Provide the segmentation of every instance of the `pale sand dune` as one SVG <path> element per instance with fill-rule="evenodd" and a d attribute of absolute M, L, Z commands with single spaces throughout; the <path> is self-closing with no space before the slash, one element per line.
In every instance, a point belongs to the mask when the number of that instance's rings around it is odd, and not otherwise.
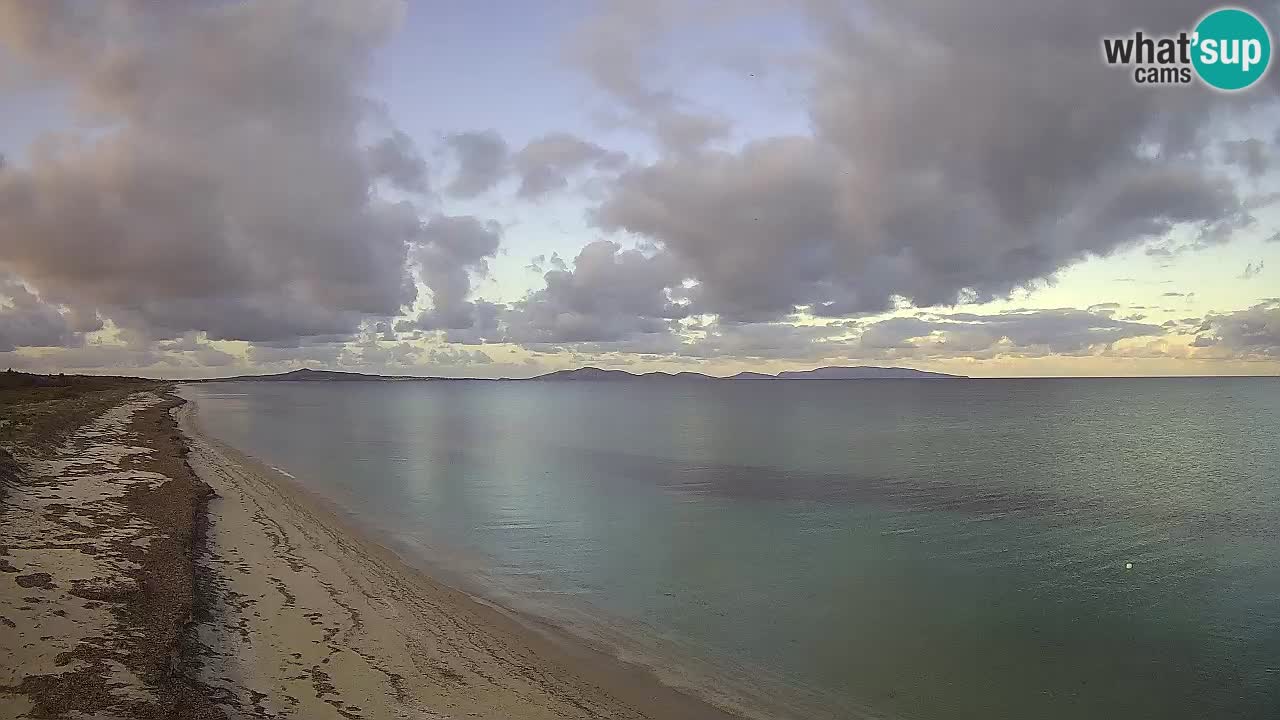
<path fill-rule="evenodd" d="M 359 536 L 319 502 L 274 471 L 199 433 L 192 404 L 178 410 L 183 431 L 190 437 L 190 465 L 220 496 L 209 503 L 208 551 L 201 564 L 212 613 L 200 627 L 200 639 L 208 648 L 202 679 L 219 703 L 249 717 L 345 718 L 728 718 L 727 714 L 659 683 L 649 674 L 570 642 L 553 640 L 527 628 L 504 613 L 439 584 L 405 565 L 386 549 Z"/>

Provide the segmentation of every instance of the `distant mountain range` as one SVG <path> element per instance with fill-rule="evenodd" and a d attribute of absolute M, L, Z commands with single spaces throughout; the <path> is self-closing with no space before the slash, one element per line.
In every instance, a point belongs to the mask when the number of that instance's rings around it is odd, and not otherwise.
<path fill-rule="evenodd" d="M 247 375 L 224 378 L 211 379 L 207 381 L 303 381 L 326 382 L 351 381 L 380 381 L 404 379 L 409 380 L 426 380 L 435 378 L 421 377 L 402 377 L 339 371 L 314 370 L 309 368 L 305 368 L 277 374 L 257 375 Z"/>
<path fill-rule="evenodd" d="M 657 372 L 635 374 L 620 370 L 606 370 L 590 367 L 572 370 L 561 370 L 530 379 L 537 380 L 578 381 L 587 380 L 753 380 L 761 381 L 774 380 L 842 380 L 865 379 L 964 379 L 964 376 L 922 371 L 907 368 L 858 366 L 854 367 L 826 367 L 803 371 L 786 371 L 774 375 L 752 372 L 744 372 L 724 378 L 692 372 L 669 373 Z"/>
<path fill-rule="evenodd" d="M 853 367 L 826 367 L 803 371 L 786 371 L 773 375 L 751 372 L 744 372 L 724 378 L 693 372 L 668 373 L 656 372 L 636 374 L 620 370 L 609 370 L 592 367 L 557 371 L 526 379 L 505 381 L 632 381 L 655 380 L 711 381 L 724 380 L 760 381 L 775 380 L 846 380 L 869 379 L 962 379 L 966 376 L 929 372 L 906 368 L 857 366 Z M 315 382 L 430 380 L 434 381 L 463 380 L 468 378 L 451 378 L 412 376 L 389 376 L 339 371 L 301 369 L 288 372 L 268 375 L 250 375 L 216 379 L 216 381 L 307 381 Z"/>

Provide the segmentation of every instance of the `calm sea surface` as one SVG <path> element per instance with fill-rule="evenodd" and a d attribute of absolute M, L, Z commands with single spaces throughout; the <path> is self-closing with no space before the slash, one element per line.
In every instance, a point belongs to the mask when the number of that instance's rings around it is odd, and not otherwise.
<path fill-rule="evenodd" d="M 409 557 L 507 605 L 552 619 L 632 660 L 653 664 L 665 679 L 778 715 L 906 718 L 1280 718 L 1280 379 L 1189 380 L 837 381 L 671 383 L 226 383 L 186 386 L 211 434 L 290 474 L 384 535 Z"/>

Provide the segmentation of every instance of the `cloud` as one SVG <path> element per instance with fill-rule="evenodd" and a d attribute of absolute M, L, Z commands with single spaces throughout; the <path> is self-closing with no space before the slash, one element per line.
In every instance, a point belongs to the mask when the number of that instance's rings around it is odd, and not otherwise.
<path fill-rule="evenodd" d="M 870 2 L 857 16 L 840 3 L 810 3 L 824 43 L 811 98 L 812 135 L 763 138 L 736 149 L 670 153 L 653 164 L 624 171 L 593 216 L 603 230 L 637 233 L 658 243 L 699 283 L 691 310 L 737 321 L 772 321 L 804 308 L 818 316 L 882 312 L 903 297 L 923 308 L 999 298 L 1090 256 L 1100 256 L 1189 227 L 1208 245 L 1253 222 L 1230 177 L 1201 161 L 1199 134 L 1216 112 L 1246 112 L 1245 103 L 1193 88 L 1177 93 L 1136 92 L 1128 75 L 1105 66 L 1092 51 L 1104 34 L 1163 23 L 1174 29 L 1196 20 L 1203 7 L 1188 0 L 1125 4 L 1041 0 L 1024 13 L 990 0 L 978 7 L 944 8 L 926 0 Z M 663 107 L 668 101 L 646 93 L 643 65 L 631 53 L 595 70 L 598 81 L 641 104 Z M 1276 88 L 1271 84 L 1251 94 L 1254 105 L 1274 103 Z M 1031 49 L 1024 38 L 1043 38 Z"/>
<path fill-rule="evenodd" d="M 1265 174 L 1270 167 L 1271 157 L 1271 149 L 1265 141 L 1255 138 L 1236 141 L 1223 141 L 1220 145 L 1225 163 L 1239 166 L 1251 177 L 1256 178 Z"/>
<path fill-rule="evenodd" d="M 793 137 L 756 141 L 738 153 L 708 152 L 695 157 L 679 157 L 624 173 L 594 217 L 604 229 L 634 232 L 660 241 L 702 285 L 694 309 L 738 320 L 777 319 L 805 306 L 820 316 L 885 311 L 899 295 L 925 307 L 998 297 L 1085 257 L 1168 232 L 1176 223 L 1216 223 L 1230 218 L 1237 207 L 1227 182 L 1205 178 L 1190 167 L 1158 167 L 1142 161 L 1091 186 L 1081 179 L 1079 205 L 1027 219 L 1006 215 L 966 179 L 955 188 L 942 187 L 936 174 L 903 179 L 900 193 L 887 195 L 882 188 L 854 188 L 854 165 L 843 162 L 837 149 L 807 138 Z M 894 171 L 886 168 L 877 185 L 888 183 Z"/>
<path fill-rule="evenodd" d="M 499 321 L 507 309 L 507 305 L 481 300 L 472 301 L 472 324 L 465 328 L 451 328 L 446 330 L 443 338 L 445 342 L 470 345 L 499 341 L 502 337 L 499 328 Z"/>
<path fill-rule="evenodd" d="M 1064 308 L 1049 310 L 1018 310 L 992 314 L 959 313 L 890 318 L 864 325 L 857 343 L 862 349 L 874 351 L 893 351 L 892 355 L 922 357 L 941 356 L 1024 355 L 1047 354 L 1081 355 L 1126 339 L 1165 334 L 1161 326 L 1114 318 L 1111 313 Z"/>
<path fill-rule="evenodd" d="M 851 329 L 844 325 L 795 325 L 788 323 L 767 323 L 721 324 L 717 323 L 707 328 L 705 334 L 682 344 L 677 351 L 680 356 L 705 358 L 783 359 L 804 360 L 846 356 L 854 348 L 846 337 Z"/>
<path fill-rule="evenodd" d="M 1150 255 L 1168 257 L 1227 241 L 1270 202 L 1270 194 L 1240 197 L 1271 169 L 1273 151 L 1258 140 L 1222 140 L 1221 128 L 1250 127 L 1274 109 L 1280 74 L 1246 94 L 1141 91 L 1098 59 L 1099 38 L 1141 26 L 1156 33 L 1190 26 L 1204 9 L 1190 0 L 1039 0 L 1015 9 L 1005 0 L 979 0 L 963 9 L 930 0 L 811 1 L 800 6 L 818 46 L 797 49 L 781 67 L 803 94 L 809 129 L 743 141 L 726 111 L 709 108 L 698 91 L 709 77 L 685 65 L 689 38 L 742 21 L 756 30 L 781 9 L 771 1 L 607 3 L 575 33 L 569 51 L 628 130 L 640 130 L 656 144 L 633 157 L 565 132 L 547 132 L 516 151 L 494 130 L 458 132 L 444 138 L 457 170 L 439 183 L 451 198 L 475 198 L 516 177 L 519 197 L 536 201 L 589 177 L 590 222 L 615 236 L 586 245 L 570 264 L 552 253 L 529 265 L 544 282 L 515 303 L 472 296 L 504 239 L 501 227 L 472 216 L 425 215 L 418 205 L 434 203 L 431 171 L 412 141 L 364 93 L 370 61 L 401 20 L 401 3 L 266 2 L 179 4 L 137 14 L 127 1 L 79 4 L 0 2 L 0 46 L 17 74 L 66 94 L 73 123 L 0 162 L 0 278 L 15 277 L 0 311 L 0 348 L 44 348 L 75 363 L 97 356 L 123 367 L 238 364 L 223 340 L 247 340 L 249 363 L 399 366 L 433 357 L 413 340 L 708 358 L 940 357 L 1085 352 L 1165 330 L 1108 303 L 1077 310 L 864 319 L 892 309 L 939 308 L 1006 297 L 1087 258 L 1145 244 Z M 1227 314 L 1196 338 L 1205 351 L 1230 346 Z M 118 351 L 84 339 L 105 322 L 128 343 Z M 706 35 L 711 55 L 734 33 Z M 752 48 L 740 63 L 759 62 L 765 51 Z"/>
<path fill-rule="evenodd" d="M 730 135 L 732 125 L 727 119 L 718 116 L 670 110 L 659 115 L 653 122 L 653 132 L 663 147 L 672 152 L 679 154 L 692 154 L 714 140 L 726 138 Z"/>
<path fill-rule="evenodd" d="M 594 82 L 632 108 L 647 109 L 669 106 L 673 99 L 670 92 L 651 88 L 647 74 L 651 58 L 646 57 L 647 46 L 678 22 L 679 9 L 673 1 L 661 0 L 657 2 L 641 3 L 611 2 L 602 4 L 601 9 L 586 18 L 570 39 L 568 56 L 589 74 Z"/>
<path fill-rule="evenodd" d="M 1227 313 L 1212 313 L 1205 318 L 1193 346 L 1205 348 L 1210 347 L 1234 357 L 1249 359 L 1269 359 L 1280 358 L 1280 299 L 1270 299 L 1246 309 Z"/>
<path fill-rule="evenodd" d="M 613 151 L 568 133 L 553 132 L 534 139 L 518 151 L 511 152 L 502 136 L 493 130 L 455 133 L 447 136 L 445 142 L 457 158 L 458 166 L 453 180 L 445 189 L 452 197 L 473 198 L 490 190 L 514 173 L 520 180 L 517 196 L 526 199 L 534 199 L 567 187 L 569 176 L 588 167 L 601 172 L 615 171 L 623 167 L 629 159 L 625 152 Z"/>
<path fill-rule="evenodd" d="M 346 365 L 379 370 L 394 369 L 399 370 L 416 364 L 423 352 L 421 348 L 405 342 L 393 343 L 381 343 L 371 339 L 364 342 L 347 345 L 339 358 L 341 364 Z"/>
<path fill-rule="evenodd" d="M 455 133 L 446 137 L 446 143 L 454 152 L 458 161 L 458 169 L 447 190 L 450 195 L 461 198 L 471 198 L 486 192 L 499 182 L 508 172 L 509 151 L 506 142 L 496 131 L 489 131 Z"/>
<path fill-rule="evenodd" d="M 435 216 L 423 227 L 420 244 L 414 248 L 413 258 L 420 268 L 420 277 L 432 293 L 432 308 L 420 314 L 415 323 L 402 325 L 406 329 L 435 330 L 472 328 L 476 321 L 476 304 L 468 300 L 471 291 L 470 274 L 485 275 L 488 270 L 487 260 L 495 255 L 501 240 L 501 227 L 495 222 L 483 222 L 473 216 Z"/>
<path fill-rule="evenodd" d="M 480 350 L 469 351 L 461 349 L 441 348 L 429 352 L 428 359 L 433 365 L 439 365 L 455 367 L 460 367 L 474 365 L 488 365 L 493 363 L 493 359 L 487 354 Z"/>
<path fill-rule="evenodd" d="M 1191 347 L 1196 348 L 1202 348 L 1211 347 L 1217 344 L 1217 338 L 1209 335 L 1202 336 L 1197 336 L 1190 344 Z"/>
<path fill-rule="evenodd" d="M 677 296 L 683 277 L 673 258 L 663 253 L 646 254 L 638 250 L 624 250 L 617 242 L 597 241 L 589 244 L 575 258 L 572 269 L 554 269 L 545 273 L 545 287 L 514 303 L 504 317 L 507 338 L 516 343 L 557 345 L 585 342 L 605 342 L 622 340 L 638 334 L 668 333 L 673 327 L 672 321 L 688 316 L 688 308 Z"/>
<path fill-rule="evenodd" d="M 150 368 L 179 369 L 181 364 L 177 358 L 159 353 L 151 349 L 135 349 L 116 344 L 94 342 L 71 348 L 60 348 L 50 353 L 34 354 L 6 353 L 0 364 L 20 369 L 39 372 L 73 372 L 87 370 L 99 371 L 106 369 L 117 371 L 135 371 Z"/>
<path fill-rule="evenodd" d="M 790 322 L 746 323 L 685 321 L 682 327 L 656 325 L 641 332 L 614 317 L 613 331 L 563 335 L 556 342 L 525 341 L 526 348 L 546 350 L 567 347 L 584 354 L 630 353 L 674 358 L 859 362 L 922 360 L 953 358 L 1040 357 L 1050 355 L 1080 356 L 1114 352 L 1114 346 L 1121 341 L 1166 335 L 1168 328 L 1131 319 L 1117 319 L 1110 310 L 1091 311 L 1066 308 L 1047 310 L 1017 310 L 991 314 L 959 313 L 891 317 L 872 321 L 844 321 L 820 324 L 794 324 Z"/>
<path fill-rule="evenodd" d="M 518 193 L 521 197 L 534 198 L 567 187 L 569 174 L 590 165 L 599 170 L 619 170 L 627 161 L 627 154 L 608 150 L 600 146 L 565 133 L 553 133 L 533 140 L 514 155 L 513 162 L 522 179 Z"/>
<path fill-rule="evenodd" d="M 658 239 L 700 283 L 695 311 L 722 314 L 733 320 L 764 320 L 791 313 L 796 305 L 816 304 L 826 299 L 819 287 L 834 260 L 827 238 L 833 238 L 840 223 L 833 180 L 840 174 L 829 158 L 805 138 L 780 138 L 752 143 L 740 154 L 714 151 L 695 158 L 681 156 L 623 173 L 611 198 L 597 210 L 596 221 L 605 229 L 630 231 Z"/>
<path fill-rule="evenodd" d="M 667 37 L 678 30 L 686 32 L 752 12 L 756 3 L 692 3 L 669 0 L 639 3 L 618 0 L 601 4 L 598 11 L 583 21 L 570 38 L 568 56 L 600 88 L 621 105 L 624 115 L 622 123 L 648 131 L 668 152 L 693 153 L 712 140 L 728 137 L 731 129 L 730 120 L 717 113 L 700 107 L 666 83 L 656 82 L 653 76 L 661 74 L 663 57 L 673 55 L 663 44 Z"/>
<path fill-rule="evenodd" d="M 425 194 L 429 193 L 429 174 L 428 167 L 410 138 L 400 131 L 394 131 L 391 136 L 381 140 L 369 149 L 369 157 L 374 176 L 384 178 L 395 187 L 407 192 Z"/>
<path fill-rule="evenodd" d="M 248 350 L 247 355 L 251 364 L 258 367 L 275 365 L 288 367 L 303 366 L 331 366 L 336 364 L 344 348 L 338 344 L 304 344 L 296 347 L 273 347 L 265 345 L 252 345 Z"/>
<path fill-rule="evenodd" d="M 411 206 L 380 201 L 371 188 L 380 176 L 405 189 L 425 189 L 425 178 L 410 142 L 399 133 L 369 150 L 356 137 L 368 107 L 360 91 L 374 50 L 400 22 L 401 5 L 382 1 L 352 6 L 285 0 L 277 2 L 166 6 L 163 12 L 135 13 L 118 3 L 6 3 L 0 16 L 0 39 L 25 69 L 68 91 L 83 131 L 47 134 L 28 150 L 26 160 L 0 172 L 0 268 L 17 273 L 47 301 L 110 318 L 117 326 L 169 338 L 195 329 L 214 339 L 293 341 L 305 336 L 350 334 L 368 316 L 392 316 L 414 301 L 416 292 L 407 270 L 407 250 L 420 224 Z"/>
<path fill-rule="evenodd" d="M 235 364 L 240 361 L 238 357 L 217 348 L 211 344 L 203 341 L 197 332 L 188 332 L 178 339 L 156 344 L 154 348 L 157 352 L 167 354 L 171 356 L 177 355 L 193 364 L 203 367 L 224 367 Z M 150 347 L 149 342 L 143 341 L 136 344 L 136 349 L 145 349 Z"/>
<path fill-rule="evenodd" d="M 81 333 L 101 329 L 102 324 L 96 317 L 78 318 L 42 301 L 15 278 L 0 273 L 0 352 L 8 352 L 20 347 L 62 347 L 78 345 L 83 341 Z"/>
<path fill-rule="evenodd" d="M 593 357 L 609 356 L 610 362 L 629 362 L 626 357 L 639 355 L 651 360 L 659 358 L 709 360 L 729 359 L 746 361 L 781 360 L 816 360 L 832 358 L 847 358 L 856 345 L 848 339 L 852 328 L 842 323 L 823 325 L 797 325 L 786 322 L 774 323 L 729 323 L 685 321 L 678 330 L 673 324 L 661 331 L 633 333 L 610 339 L 551 343 L 526 343 L 525 348 L 547 352 L 565 347 L 582 356 L 584 362 Z"/>

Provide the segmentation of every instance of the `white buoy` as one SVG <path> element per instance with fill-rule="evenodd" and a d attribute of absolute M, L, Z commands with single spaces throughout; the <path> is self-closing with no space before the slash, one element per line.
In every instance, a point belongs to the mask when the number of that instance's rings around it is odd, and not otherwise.
<path fill-rule="evenodd" d="M 1126 570 L 1130 570 L 1133 568 L 1133 564 L 1130 562 L 1125 564 L 1125 568 Z"/>

